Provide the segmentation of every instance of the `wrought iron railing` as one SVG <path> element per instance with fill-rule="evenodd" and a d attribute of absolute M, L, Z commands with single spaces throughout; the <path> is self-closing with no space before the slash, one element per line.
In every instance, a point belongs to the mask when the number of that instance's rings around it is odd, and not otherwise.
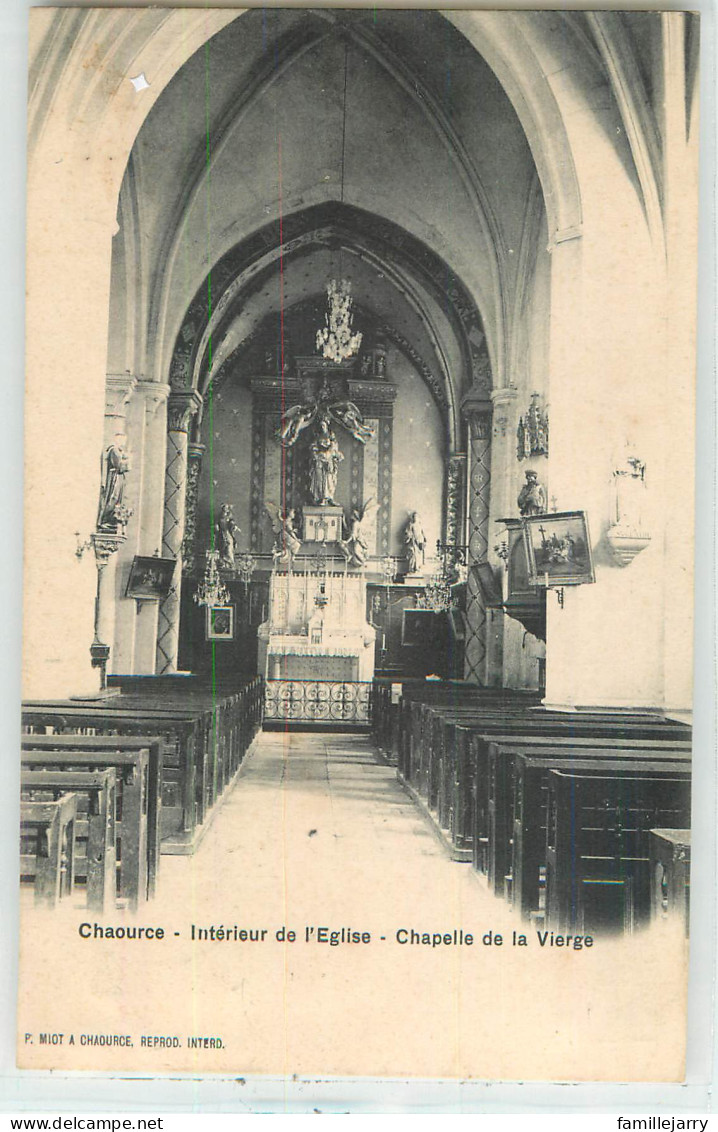
<path fill-rule="evenodd" d="M 345 725 L 368 726 L 371 721 L 371 697 L 372 685 L 367 682 L 280 680 L 267 680 L 266 684 L 264 717 L 266 722 L 310 723 L 328 726 Z"/>

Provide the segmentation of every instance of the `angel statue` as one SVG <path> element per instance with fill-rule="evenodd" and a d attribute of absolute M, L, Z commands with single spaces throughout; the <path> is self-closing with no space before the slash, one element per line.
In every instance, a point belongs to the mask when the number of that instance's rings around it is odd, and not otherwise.
<path fill-rule="evenodd" d="M 232 504 L 225 503 L 221 508 L 219 521 L 216 525 L 216 531 L 218 536 L 220 553 L 220 564 L 233 568 L 235 564 L 235 552 L 237 536 L 242 532 L 234 520 Z"/>
<path fill-rule="evenodd" d="M 291 447 L 296 441 L 300 433 L 315 420 L 318 406 L 314 405 L 296 405 L 287 410 L 282 419 L 280 427 L 276 436 L 284 447 Z"/>
<path fill-rule="evenodd" d="M 289 509 L 285 514 L 277 504 L 272 502 L 265 502 L 265 508 L 270 517 L 275 538 L 272 554 L 275 566 L 286 563 L 291 571 L 294 558 L 301 547 L 302 541 L 295 528 L 296 513 L 294 509 Z"/>
<path fill-rule="evenodd" d="M 291 407 L 283 414 L 276 436 L 284 448 L 292 447 L 303 430 L 316 421 L 319 429 L 325 419 L 328 425 L 331 420 L 339 424 L 363 445 L 374 436 L 374 428 L 364 423 L 361 412 L 356 404 L 350 401 L 329 402 L 331 392 L 325 384 L 320 390 L 314 403 L 299 404 Z"/>
<path fill-rule="evenodd" d="M 367 517 L 378 509 L 378 503 L 372 497 L 361 506 L 353 508 L 348 522 L 345 517 L 344 523 L 347 533 L 347 539 L 339 541 L 339 546 L 349 565 L 358 568 L 362 568 L 366 565 L 369 554 L 369 546 L 362 528 L 363 523 Z"/>
<path fill-rule="evenodd" d="M 331 414 L 352 436 L 363 444 L 373 437 L 375 431 L 373 427 L 364 423 L 362 416 L 356 404 L 350 401 L 333 403 L 327 408 Z"/>

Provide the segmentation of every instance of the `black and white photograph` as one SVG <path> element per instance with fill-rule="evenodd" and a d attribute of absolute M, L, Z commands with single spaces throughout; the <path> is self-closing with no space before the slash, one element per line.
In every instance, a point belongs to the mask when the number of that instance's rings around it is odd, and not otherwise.
<path fill-rule="evenodd" d="M 485 1080 L 676 1082 L 684 1080 L 690 936 L 699 14 L 681 11 L 110 7 L 35 7 L 30 16 L 27 206 L 24 630 L 20 821 L 20 959 L 17 1064 L 29 1070 Z"/>

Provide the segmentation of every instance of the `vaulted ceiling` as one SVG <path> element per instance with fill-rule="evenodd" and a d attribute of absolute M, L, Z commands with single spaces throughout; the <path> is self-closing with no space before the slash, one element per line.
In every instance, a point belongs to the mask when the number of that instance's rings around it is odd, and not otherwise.
<path fill-rule="evenodd" d="M 454 415 L 463 390 L 484 366 L 483 349 L 496 380 L 506 381 L 506 346 L 511 320 L 519 312 L 533 250 L 545 235 L 546 219 L 536 160 L 523 125 L 496 73 L 458 28 L 462 18 L 429 11 L 253 9 L 224 27 L 182 66 L 157 99 L 134 144 L 123 185 L 115 246 L 109 370 L 131 370 L 162 381 L 177 380 L 178 343 L 183 379 L 202 386 L 209 374 L 207 342 L 211 338 L 215 373 L 280 302 L 287 307 L 322 297 L 328 274 L 349 274 L 358 305 L 414 346 L 425 369 Z M 621 118 L 601 51 L 601 29 L 581 13 L 538 13 L 536 40 L 559 37 L 566 58 L 581 58 L 573 79 L 590 89 L 597 117 Z M 651 90 L 649 27 L 630 64 L 645 70 L 643 90 Z M 638 183 L 626 132 L 609 127 L 612 143 Z"/>

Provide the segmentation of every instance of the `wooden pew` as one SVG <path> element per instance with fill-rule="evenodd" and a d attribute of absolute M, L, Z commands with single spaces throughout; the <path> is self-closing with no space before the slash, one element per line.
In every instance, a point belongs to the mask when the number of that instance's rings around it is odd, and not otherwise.
<path fill-rule="evenodd" d="M 490 777 L 488 860 L 488 881 L 498 895 L 504 894 L 507 874 L 511 877 L 511 900 L 525 919 L 539 909 L 540 869 L 545 866 L 547 794 L 548 772 L 552 769 L 579 770 L 585 774 L 600 773 L 605 766 L 647 761 L 691 764 L 691 744 L 676 745 L 674 741 L 646 740 L 629 740 L 619 747 L 611 740 L 554 738 L 524 740 L 518 745 L 492 742 L 489 749 Z"/>
<path fill-rule="evenodd" d="M 649 829 L 686 827 L 690 819 L 690 769 L 684 765 L 647 761 L 631 775 L 605 774 L 586 775 L 559 770 L 549 771 L 546 867 L 546 923 L 549 931 L 589 933 L 626 930 L 630 931 L 648 921 L 650 912 Z"/>
<path fill-rule="evenodd" d="M 20 827 L 21 849 L 20 861 L 21 881 L 33 880 L 35 904 L 52 908 L 62 899 L 71 895 L 74 883 L 75 853 L 75 829 L 77 810 L 77 796 L 68 792 L 53 801 L 21 801 Z"/>
<path fill-rule="evenodd" d="M 690 905 L 690 880 L 691 834 L 689 829 L 659 829 L 649 830 L 649 854 L 651 885 L 651 920 L 656 923 L 680 923 L 685 935 L 689 935 Z"/>
<path fill-rule="evenodd" d="M 103 911 L 114 908 L 116 891 L 115 817 L 116 807 L 116 776 L 114 768 L 96 772 L 65 770 L 23 770 L 21 780 L 21 797 L 23 801 L 32 802 L 57 801 L 63 794 L 72 793 L 78 798 L 75 831 L 75 881 L 84 883 L 88 910 Z"/>
<path fill-rule="evenodd" d="M 192 679 L 189 687 L 184 678 L 131 677 L 131 692 L 93 703 L 76 701 L 31 701 L 23 705 L 23 724 L 27 730 L 131 736 L 143 739 L 148 735 L 162 738 L 165 744 L 162 780 L 162 853 L 192 853 L 207 815 L 234 776 L 261 725 L 264 703 L 263 680 L 256 678 L 240 689 L 220 697 L 213 685 Z"/>
<path fill-rule="evenodd" d="M 114 768 L 116 772 L 116 849 L 118 882 L 117 895 L 135 909 L 147 899 L 148 846 L 147 837 L 149 751 L 146 747 L 136 750 L 85 751 L 72 749 L 72 736 L 68 736 L 68 746 L 62 750 L 23 750 L 21 756 L 23 768 L 38 770 L 46 769 L 55 771 L 76 770 L 95 772 L 103 769 Z"/>
<path fill-rule="evenodd" d="M 149 750 L 147 807 L 147 899 L 153 898 L 156 892 L 160 865 L 161 842 L 163 830 L 162 785 L 166 774 L 165 763 L 172 751 L 172 746 L 164 739 L 156 735 L 142 735 L 138 736 L 61 734 L 63 735 L 23 735 L 22 740 L 22 750 L 49 752 L 70 749 L 84 753 Z"/>
<path fill-rule="evenodd" d="M 67 702 L 55 704 L 24 704 L 22 714 L 23 727 L 34 732 L 47 730 L 64 735 L 85 734 L 142 738 L 148 734 L 161 738 L 168 746 L 164 750 L 162 783 L 163 851 L 176 852 L 191 852 L 196 831 L 204 818 L 207 792 L 207 713 L 188 710 L 181 711 L 118 706 L 116 699 L 92 705 Z"/>
<path fill-rule="evenodd" d="M 416 763 L 411 788 L 415 796 L 427 803 L 435 786 L 436 798 L 435 817 L 439 828 L 445 831 L 456 859 L 473 859 L 476 869 L 485 876 L 488 869 L 488 742 L 495 737 L 550 736 L 606 740 L 618 745 L 624 742 L 645 739 L 681 741 L 691 732 L 683 725 L 650 716 L 595 712 L 589 713 L 568 713 L 523 706 L 507 700 L 497 704 L 489 701 L 480 709 L 473 707 L 448 711 L 444 706 L 424 705 Z"/>
<path fill-rule="evenodd" d="M 463 819 L 456 819 L 462 835 L 472 845 L 479 812 L 480 836 L 485 837 L 488 808 L 488 756 L 487 739 L 491 734 L 502 733 L 506 735 L 563 735 L 567 737 L 611 739 L 618 745 L 624 741 L 637 739 L 684 740 L 690 733 L 681 725 L 648 717 L 617 716 L 611 713 L 582 713 L 578 715 L 533 708 L 528 711 L 508 706 L 474 713 L 440 714 L 431 738 L 445 775 L 443 790 L 451 796 L 448 805 L 455 812 L 468 804 L 470 809 Z"/>

